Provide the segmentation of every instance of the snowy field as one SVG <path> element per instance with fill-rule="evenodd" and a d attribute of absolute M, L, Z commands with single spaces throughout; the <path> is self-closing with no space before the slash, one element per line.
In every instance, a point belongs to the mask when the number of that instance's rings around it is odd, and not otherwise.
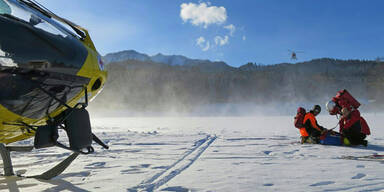
<path fill-rule="evenodd" d="M 371 128 L 372 136 L 368 137 L 369 147 L 342 147 L 304 144 L 297 144 L 299 133 L 293 126 L 293 116 L 247 117 L 166 117 L 92 118 L 93 132 L 110 145 L 110 151 L 95 145 L 96 153 L 87 156 L 81 155 L 74 162 L 63 174 L 49 181 L 12 177 L 0 177 L 0 190 L 7 191 L 142 191 L 286 191 L 384 191 L 384 164 L 376 161 L 361 161 L 340 159 L 341 156 L 362 156 L 376 153 L 384 155 L 384 115 L 364 114 Z M 30 154 L 11 152 L 15 171 L 28 176 L 43 172 L 56 164 L 71 153 L 58 148 L 48 148 L 34 151 Z M 318 116 L 318 122 L 329 129 L 337 124 L 335 116 Z M 26 141 L 22 144 L 27 144 L 32 141 Z"/>

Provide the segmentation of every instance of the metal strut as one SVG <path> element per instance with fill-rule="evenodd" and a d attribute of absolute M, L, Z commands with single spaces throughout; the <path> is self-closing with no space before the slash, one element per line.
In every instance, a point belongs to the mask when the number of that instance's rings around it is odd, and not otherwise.
<path fill-rule="evenodd" d="M 4 144 L 0 143 L 0 151 L 3 161 L 4 172 L 4 176 L 10 176 L 14 175 L 14 173 L 11 159 L 10 155 L 10 151 L 8 150 L 7 149 Z"/>
<path fill-rule="evenodd" d="M 15 175 L 13 170 L 12 161 L 10 156 L 10 152 L 13 151 L 24 152 L 28 152 L 32 150 L 33 148 L 33 146 L 6 146 L 2 143 L 0 143 L 0 150 L 1 156 L 3 160 L 4 176 L 10 176 Z"/>

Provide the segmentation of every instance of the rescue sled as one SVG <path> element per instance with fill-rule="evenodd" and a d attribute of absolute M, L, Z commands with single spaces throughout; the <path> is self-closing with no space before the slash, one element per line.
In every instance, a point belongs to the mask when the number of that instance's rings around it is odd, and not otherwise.
<path fill-rule="evenodd" d="M 29 151 L 35 148 L 40 148 L 57 146 L 73 151 L 74 153 L 56 167 L 41 175 L 35 177 L 49 179 L 59 174 L 80 154 L 88 154 L 93 152 L 92 140 L 107 148 L 91 131 L 89 115 L 86 109 L 89 100 L 93 99 L 102 89 L 107 77 L 107 73 L 104 68 L 103 63 L 91 39 L 87 30 L 67 20 L 56 15 L 33 0 L 0 0 L 0 144 L 0 149 L 4 164 L 4 176 L 14 175 L 9 152 L 14 151 Z M 14 147 L 7 145 L 15 142 L 31 138 L 35 137 L 34 146 Z M 66 131 L 69 141 L 69 147 L 58 142 L 58 128 Z"/>

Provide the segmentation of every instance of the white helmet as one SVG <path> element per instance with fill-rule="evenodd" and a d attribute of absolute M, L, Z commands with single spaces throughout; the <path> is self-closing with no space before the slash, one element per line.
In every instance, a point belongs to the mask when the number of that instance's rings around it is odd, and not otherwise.
<path fill-rule="evenodd" d="M 336 103 L 333 101 L 328 101 L 326 104 L 326 108 L 328 112 L 332 112 L 336 106 Z"/>

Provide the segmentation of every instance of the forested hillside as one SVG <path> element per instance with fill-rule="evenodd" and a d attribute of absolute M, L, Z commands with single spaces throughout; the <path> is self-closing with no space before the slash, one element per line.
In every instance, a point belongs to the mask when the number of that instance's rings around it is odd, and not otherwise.
<path fill-rule="evenodd" d="M 338 90 L 346 89 L 365 105 L 363 110 L 374 111 L 380 110 L 384 103 L 384 63 L 375 61 L 340 60 L 324 58 L 295 64 L 281 64 L 262 66 L 251 63 L 225 71 L 209 72 L 202 70 L 197 66 L 173 66 L 150 61 L 128 60 L 121 62 L 110 63 L 106 66 L 109 72 L 107 82 L 103 91 L 92 105 L 92 108 L 107 109 L 128 109 L 132 111 L 144 112 L 149 111 L 161 112 L 170 110 L 184 112 L 196 111 L 200 106 L 212 106 L 224 104 L 242 104 L 260 106 L 264 105 L 289 104 L 294 106 L 305 103 L 323 103 L 335 95 Z"/>

